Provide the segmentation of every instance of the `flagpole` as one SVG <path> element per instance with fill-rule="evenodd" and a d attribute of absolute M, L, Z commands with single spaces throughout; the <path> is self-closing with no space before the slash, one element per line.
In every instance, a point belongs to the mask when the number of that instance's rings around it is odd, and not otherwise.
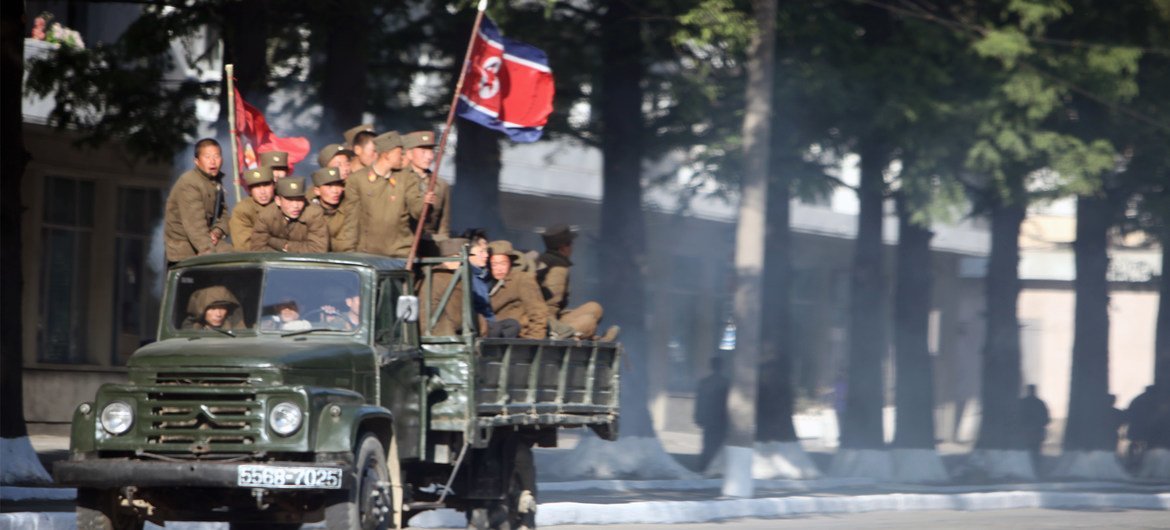
<path fill-rule="evenodd" d="M 435 188 L 449 133 L 452 127 L 456 112 L 458 100 L 461 93 L 473 49 L 474 43 L 487 7 L 488 0 L 479 0 L 476 17 L 451 103 L 445 125 L 435 152 L 434 163 L 434 169 L 429 176 L 427 185 L 426 194 L 432 194 Z M 407 260 L 407 264 L 412 267 L 416 256 L 428 213 L 430 205 L 424 202 Z M 450 215 L 449 211 L 444 215 Z"/>
<path fill-rule="evenodd" d="M 236 106 L 235 101 L 234 78 L 234 65 L 228 63 L 225 68 L 227 78 L 228 108 L 229 125 L 233 172 L 233 187 L 235 191 L 235 196 L 237 205 L 242 199 L 240 183 L 240 169 L 238 150 L 237 125 L 235 113 Z"/>

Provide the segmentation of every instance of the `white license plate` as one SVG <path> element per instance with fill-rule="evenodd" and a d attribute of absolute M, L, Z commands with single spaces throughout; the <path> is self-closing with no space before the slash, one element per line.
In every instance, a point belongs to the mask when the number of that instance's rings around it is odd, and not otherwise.
<path fill-rule="evenodd" d="M 340 489 L 342 480 L 342 469 L 336 468 L 279 466 L 261 465 L 239 465 L 237 476 L 237 485 L 241 487 L 257 487 L 291 489 Z"/>

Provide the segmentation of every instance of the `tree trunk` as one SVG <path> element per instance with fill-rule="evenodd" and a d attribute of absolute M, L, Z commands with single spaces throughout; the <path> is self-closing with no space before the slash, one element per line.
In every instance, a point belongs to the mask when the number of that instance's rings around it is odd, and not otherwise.
<path fill-rule="evenodd" d="M 883 383 L 883 361 L 888 353 L 888 322 L 887 289 L 884 269 L 882 227 L 883 221 L 885 152 L 880 146 L 869 140 L 863 140 L 859 148 L 860 171 L 858 230 L 853 258 L 850 291 L 850 335 L 845 412 L 840 427 L 842 447 L 850 449 L 875 449 L 884 446 L 882 415 L 885 401 Z"/>
<path fill-rule="evenodd" d="M 894 446 L 899 448 L 918 449 L 935 449 L 933 367 L 928 340 L 932 293 L 933 272 L 930 246 L 933 233 L 929 228 L 913 222 L 911 218 L 913 211 L 908 199 L 900 194 L 897 201 L 899 225 L 896 282 L 894 299 L 895 391 L 896 414 Z"/>
<path fill-rule="evenodd" d="M 642 207 L 641 171 L 643 158 L 642 81 L 645 70 L 643 61 L 642 23 L 627 2 L 610 2 L 602 18 L 602 63 L 600 95 L 601 145 L 603 160 L 603 194 L 601 212 L 600 260 L 602 276 L 608 284 L 601 297 L 605 311 L 605 324 L 619 324 L 622 328 L 622 341 L 633 368 L 623 374 L 621 389 L 623 420 L 622 427 L 624 435 L 652 437 L 654 432 L 648 407 L 647 345 L 645 325 L 644 272 L 646 253 L 645 223 Z"/>
<path fill-rule="evenodd" d="M 1107 238 L 1111 218 L 1108 198 L 1080 196 L 1077 202 L 1076 239 L 1074 246 L 1076 267 L 1075 288 L 1076 293 L 1075 320 L 1069 407 L 1063 443 L 1064 450 L 1115 450 L 1116 436 L 1110 436 L 1106 433 L 1109 386 L 1109 331 L 1107 271 L 1108 267 Z"/>
<path fill-rule="evenodd" d="M 251 0 L 240 2 L 233 2 L 220 7 L 223 20 L 223 63 L 234 65 L 235 86 L 245 101 L 254 106 L 262 112 L 266 111 L 268 100 L 267 74 L 268 0 Z M 217 134 L 222 138 L 227 138 L 230 130 L 228 116 L 227 81 L 226 76 L 221 86 L 220 118 L 217 125 Z M 224 146 L 225 156 L 230 150 L 230 146 Z M 231 167 L 230 160 L 225 160 L 227 169 Z"/>
<path fill-rule="evenodd" d="M 792 369 L 791 308 L 791 265 L 790 182 L 783 156 L 777 156 L 788 146 L 772 141 L 771 177 L 767 187 L 765 257 L 763 281 L 763 301 L 762 356 L 759 371 L 756 424 L 756 440 L 763 442 L 788 442 L 797 440 L 792 416 L 794 412 L 794 390 Z M 779 120 L 773 119 L 773 135 L 779 135 L 776 125 Z"/>
<path fill-rule="evenodd" d="M 23 285 L 21 224 L 24 207 L 21 203 L 23 178 L 29 155 L 24 149 L 22 128 L 22 85 L 15 82 L 21 79 L 23 70 L 24 2 L 13 2 L 5 6 L 0 22 L 0 77 L 6 80 L 0 93 L 0 137 L 4 138 L 4 155 L 0 160 L 0 178 L 5 184 L 6 193 L 0 194 L 2 205 L 0 212 L 0 270 L 4 270 L 0 277 L 0 317 L 4 325 L 0 333 L 0 387 L 2 394 L 0 401 L 0 439 L 23 438 L 27 433 L 23 412 L 22 289 Z"/>
<path fill-rule="evenodd" d="M 734 302 L 734 315 L 736 326 L 736 349 L 731 367 L 731 381 L 728 402 L 727 466 L 723 491 L 726 496 L 751 497 L 754 492 L 752 477 L 752 454 L 756 433 L 756 415 L 759 361 L 761 357 L 762 294 L 767 222 L 767 209 L 774 75 L 776 0 L 752 0 L 752 9 L 757 31 L 748 50 L 747 75 L 743 129 L 745 159 L 738 216 L 735 257 L 736 279 Z"/>
<path fill-rule="evenodd" d="M 1164 225 L 1161 241 L 1161 268 L 1158 315 L 1156 325 L 1154 381 L 1157 386 L 1164 388 L 1170 387 L 1170 218 L 1163 221 Z"/>
<path fill-rule="evenodd" d="M 367 80 L 368 38 L 374 18 L 368 3 L 362 0 L 340 0 L 327 4 L 332 8 L 325 15 L 324 62 L 320 65 L 324 71 L 321 80 L 321 100 L 323 107 L 323 114 L 318 133 L 332 137 L 341 137 L 341 132 L 360 124 L 368 95 Z"/>
<path fill-rule="evenodd" d="M 1019 426 L 1019 401 L 1021 385 L 1021 359 L 1018 302 L 1021 286 L 1018 272 L 1020 227 L 1026 214 L 1026 206 L 1023 200 L 1022 183 L 1016 183 L 1015 199 L 996 199 L 991 208 L 991 250 L 985 282 L 986 298 L 986 337 L 983 352 L 981 383 L 982 415 L 977 447 L 981 449 L 1006 450 L 1023 449 L 1022 439 L 1017 434 Z"/>
<path fill-rule="evenodd" d="M 452 225 L 464 228 L 480 227 L 485 229 L 492 238 L 503 236 L 504 225 L 500 208 L 500 182 L 501 156 L 500 135 L 495 131 L 469 121 L 457 119 L 458 143 L 455 147 L 455 161 L 456 187 L 452 194 L 454 221 Z"/>

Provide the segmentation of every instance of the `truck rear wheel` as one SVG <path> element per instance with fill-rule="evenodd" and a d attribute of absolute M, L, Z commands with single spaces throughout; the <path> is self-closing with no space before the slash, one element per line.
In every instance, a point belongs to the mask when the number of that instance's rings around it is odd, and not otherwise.
<path fill-rule="evenodd" d="M 119 509 L 118 502 L 119 496 L 116 490 L 101 490 L 90 488 L 79 488 L 77 492 L 77 505 L 76 510 L 78 530 L 142 530 L 144 526 L 144 521 L 131 512 Z"/>
<path fill-rule="evenodd" d="M 517 443 L 513 457 L 512 466 L 507 478 L 505 495 L 503 499 L 491 502 L 487 506 L 472 509 L 467 512 L 468 528 L 475 530 L 530 530 L 536 528 L 536 486 L 535 467 L 530 446 L 524 443 Z"/>
<path fill-rule="evenodd" d="M 386 454 L 382 443 L 372 434 L 365 434 L 358 443 L 354 461 L 357 479 L 353 488 L 347 492 L 345 497 L 327 506 L 325 510 L 326 527 L 330 530 L 382 530 L 390 528 L 393 520 L 389 473 L 386 464 Z"/>

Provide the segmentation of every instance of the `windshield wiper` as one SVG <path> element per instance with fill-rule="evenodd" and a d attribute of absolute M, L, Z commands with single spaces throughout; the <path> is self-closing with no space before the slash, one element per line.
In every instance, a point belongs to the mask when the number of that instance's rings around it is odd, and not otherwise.
<path fill-rule="evenodd" d="M 210 329 L 212 330 L 233 338 L 237 338 L 236 337 L 235 333 L 230 330 L 227 330 L 208 326 L 202 329 Z"/>
<path fill-rule="evenodd" d="M 332 332 L 346 331 L 334 328 L 309 328 L 311 329 L 306 329 L 287 332 L 280 335 L 282 338 L 317 332 L 326 331 L 334 331 Z"/>

